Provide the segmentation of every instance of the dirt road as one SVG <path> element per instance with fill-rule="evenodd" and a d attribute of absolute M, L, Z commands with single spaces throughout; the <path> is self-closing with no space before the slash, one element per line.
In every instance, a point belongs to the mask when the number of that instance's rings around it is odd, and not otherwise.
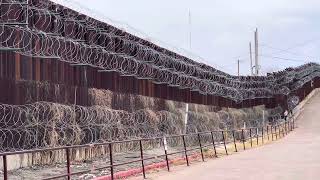
<path fill-rule="evenodd" d="M 205 180 L 209 179 L 224 180 L 320 180 L 320 94 L 318 93 L 307 103 L 302 113 L 297 122 L 298 127 L 286 137 L 274 143 L 246 151 L 226 157 L 213 160 L 206 160 L 208 162 L 193 164 L 189 167 L 184 166 L 175 168 L 170 172 L 163 172 L 152 174 L 148 174 L 148 179 L 179 180 Z"/>

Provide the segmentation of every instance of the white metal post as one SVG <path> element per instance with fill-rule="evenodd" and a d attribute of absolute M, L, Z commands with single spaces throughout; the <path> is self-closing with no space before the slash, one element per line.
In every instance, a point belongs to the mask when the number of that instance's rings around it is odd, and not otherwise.
<path fill-rule="evenodd" d="M 188 118 L 188 103 L 186 103 L 185 115 L 184 128 L 184 134 L 188 133 L 187 132 L 187 128 Z"/>

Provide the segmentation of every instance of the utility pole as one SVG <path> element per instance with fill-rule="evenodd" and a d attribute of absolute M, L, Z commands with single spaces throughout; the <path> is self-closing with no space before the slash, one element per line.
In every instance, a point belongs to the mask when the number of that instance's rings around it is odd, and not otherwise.
<path fill-rule="evenodd" d="M 258 55 L 258 29 L 256 28 L 254 36 L 255 38 L 255 75 L 259 75 L 259 69 L 260 69 L 258 57 L 259 53 Z"/>
<path fill-rule="evenodd" d="M 237 62 L 238 66 L 238 78 L 240 75 L 240 60 L 238 58 Z"/>
<path fill-rule="evenodd" d="M 252 77 L 254 73 L 253 72 L 253 65 L 252 52 L 251 42 L 249 42 L 249 46 L 250 58 L 250 67 L 251 75 Z"/>

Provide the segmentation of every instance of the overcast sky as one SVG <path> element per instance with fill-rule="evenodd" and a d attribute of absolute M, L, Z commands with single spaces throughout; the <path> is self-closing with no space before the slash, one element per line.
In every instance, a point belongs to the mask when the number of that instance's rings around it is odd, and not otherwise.
<path fill-rule="evenodd" d="M 307 61 L 320 62 L 320 0 L 314 0 L 199 0 L 86 0 L 53 0 L 69 6 L 75 5 L 78 7 L 89 14 L 95 12 L 98 17 L 107 17 L 115 24 L 131 32 L 135 30 L 144 33 L 152 39 L 160 40 L 162 45 L 167 44 L 183 49 L 189 50 L 189 30 L 188 15 L 190 9 L 191 15 L 191 22 L 192 43 L 191 52 L 202 57 L 204 62 L 216 68 L 235 75 L 237 71 L 237 58 L 241 59 L 240 70 L 241 74 L 246 75 L 250 73 L 249 46 L 249 41 L 253 42 L 254 30 L 257 26 L 259 30 L 260 51 L 261 55 L 260 59 L 263 72 L 282 69 L 286 67 L 301 65 Z M 132 28 L 127 27 L 128 23 Z"/>

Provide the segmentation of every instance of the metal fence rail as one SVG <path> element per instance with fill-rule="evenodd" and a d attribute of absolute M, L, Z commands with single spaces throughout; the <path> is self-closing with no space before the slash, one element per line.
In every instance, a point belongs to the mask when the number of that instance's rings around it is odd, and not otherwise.
<path fill-rule="evenodd" d="M 245 142 L 249 142 L 252 148 L 254 138 L 256 138 L 256 144 L 259 145 L 259 138 L 263 139 L 260 143 L 264 144 L 264 138 L 269 139 L 271 134 L 271 140 L 277 139 L 286 135 L 295 128 L 294 119 L 292 119 L 276 125 L 234 130 L 212 131 L 188 134 L 184 134 L 171 136 L 151 138 L 145 138 L 130 140 L 101 143 L 90 144 L 49 148 L 20 151 L 0 153 L 3 159 L 3 176 L 4 180 L 8 180 L 8 171 L 7 169 L 8 165 L 7 156 L 14 155 L 32 153 L 53 151 L 60 150 L 64 150 L 66 154 L 66 173 L 61 175 L 44 178 L 47 180 L 52 179 L 66 178 L 70 180 L 72 176 L 83 174 L 96 170 L 110 169 L 110 175 L 112 180 L 115 179 L 114 167 L 121 166 L 134 163 L 141 162 L 141 166 L 143 177 L 146 178 L 145 161 L 161 157 L 164 157 L 166 162 L 167 170 L 170 171 L 169 157 L 176 154 L 184 153 L 184 158 L 188 167 L 190 165 L 188 152 L 198 150 L 201 156 L 202 161 L 206 160 L 202 149 L 210 147 L 214 149 L 214 157 L 218 156 L 216 148 L 220 147 L 224 148 L 225 154 L 229 155 L 227 145 L 232 143 L 236 152 L 238 151 L 237 142 L 242 143 L 243 145 L 243 150 L 246 150 Z M 108 147 L 109 153 L 109 158 L 110 162 L 104 166 L 84 171 L 72 172 L 71 166 L 70 153 L 71 150 L 87 147 L 96 147 L 98 146 L 104 146 Z M 138 160 L 134 160 L 120 163 L 114 163 L 112 146 L 116 144 L 128 143 L 129 142 L 137 142 L 139 145 L 140 156 Z M 159 155 L 156 157 L 144 157 L 143 142 L 151 141 L 152 140 L 159 140 L 163 146 L 163 154 Z M 167 140 L 171 138 L 179 138 L 182 140 L 183 150 L 168 153 L 167 146 Z M 186 137 L 194 137 L 197 141 L 197 145 L 193 141 L 194 146 L 192 148 L 188 148 L 186 144 Z M 209 136 L 208 142 L 204 144 L 204 136 Z M 226 135 L 231 133 L 231 139 L 227 140 Z M 215 138 L 215 135 L 221 135 L 221 139 Z"/>

